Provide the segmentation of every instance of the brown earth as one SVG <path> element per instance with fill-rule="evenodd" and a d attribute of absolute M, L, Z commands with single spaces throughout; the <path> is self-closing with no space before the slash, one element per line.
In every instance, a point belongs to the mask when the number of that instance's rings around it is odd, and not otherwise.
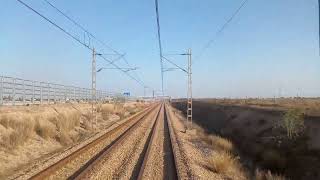
<path fill-rule="evenodd" d="M 287 100 L 273 106 L 260 100 L 254 103 L 250 103 L 241 101 L 227 101 L 207 100 L 199 101 L 194 101 L 193 108 L 193 112 L 194 122 L 203 128 L 209 133 L 218 134 L 231 139 L 236 145 L 245 166 L 253 171 L 257 168 L 268 169 L 275 173 L 283 174 L 291 179 L 305 179 L 307 180 L 320 179 L 320 118 L 317 104 L 320 103 L 316 101 L 299 103 L 295 106 L 293 101 Z M 302 107 L 308 110 L 304 117 L 306 129 L 304 135 L 292 142 L 282 141 L 274 137 L 285 134 L 285 132 L 273 129 L 275 121 L 281 121 L 286 110 L 294 107 Z M 173 106 L 185 113 L 186 102 L 173 102 Z"/>

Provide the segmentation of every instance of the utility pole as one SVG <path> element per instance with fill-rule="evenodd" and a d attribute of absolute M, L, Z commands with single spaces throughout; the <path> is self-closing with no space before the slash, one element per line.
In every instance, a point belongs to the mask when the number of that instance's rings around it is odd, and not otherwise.
<path fill-rule="evenodd" d="M 191 124 L 190 130 L 192 127 L 192 67 L 191 69 L 192 63 L 192 53 L 190 48 L 188 51 L 188 84 L 187 101 L 187 123 L 191 122 L 190 126 Z"/>
<path fill-rule="evenodd" d="M 94 48 L 93 47 L 92 62 L 92 97 L 91 101 L 92 105 L 92 123 L 91 121 L 92 128 L 93 130 L 93 121 L 97 122 L 96 121 L 96 53 Z"/>

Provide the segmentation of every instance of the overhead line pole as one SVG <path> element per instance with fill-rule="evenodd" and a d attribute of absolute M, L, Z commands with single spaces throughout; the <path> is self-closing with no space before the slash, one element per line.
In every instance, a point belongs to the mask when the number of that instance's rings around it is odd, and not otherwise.
<path fill-rule="evenodd" d="M 95 121 L 95 124 L 97 119 L 96 112 L 96 102 L 97 104 L 96 97 L 96 53 L 94 48 L 93 47 L 92 54 L 92 98 L 91 102 L 92 106 L 92 123 L 91 121 L 92 128 L 93 130 L 93 121 Z"/>
<path fill-rule="evenodd" d="M 192 129 L 192 60 L 191 57 L 192 59 L 191 49 L 189 49 L 188 52 L 188 92 L 187 97 L 188 95 L 187 104 L 187 122 L 190 122 L 191 124 L 190 123 L 191 128 L 189 129 Z"/>
<path fill-rule="evenodd" d="M 159 11 L 158 4 L 158 0 L 155 0 L 156 11 L 157 25 L 158 42 L 159 46 L 160 63 L 161 69 L 161 85 L 162 95 L 164 95 L 164 88 L 163 84 L 164 79 L 163 74 L 163 63 L 162 46 L 161 41 L 160 26 Z"/>
<path fill-rule="evenodd" d="M 162 58 L 164 59 L 176 67 L 174 68 L 168 68 L 162 72 L 165 72 L 177 69 L 181 70 L 187 74 L 187 114 L 187 129 L 192 129 L 192 125 L 193 121 L 192 116 L 193 110 L 193 106 L 192 87 L 192 53 L 191 49 L 188 49 L 186 53 L 176 54 L 170 54 L 173 55 L 178 55 L 187 56 L 187 69 L 185 69 L 181 67 L 172 61 L 165 57 Z"/>

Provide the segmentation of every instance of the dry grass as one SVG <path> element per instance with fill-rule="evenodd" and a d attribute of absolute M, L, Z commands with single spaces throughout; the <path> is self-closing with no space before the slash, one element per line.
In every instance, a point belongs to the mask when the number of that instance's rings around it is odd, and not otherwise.
<path fill-rule="evenodd" d="M 236 179 L 243 180 L 247 179 L 247 175 L 237 157 L 233 155 L 234 150 L 234 146 L 232 142 L 229 140 L 216 135 L 207 135 L 202 128 L 195 126 L 197 137 L 204 142 L 208 144 L 212 147 L 213 151 L 211 156 L 208 161 L 208 165 L 207 165 L 210 170 L 214 172 L 222 175 L 228 179 Z"/>
<path fill-rule="evenodd" d="M 33 136 L 39 136 L 46 140 L 51 139 L 55 139 L 63 145 L 66 145 L 78 140 L 84 134 L 91 131 L 90 115 L 86 115 L 84 112 L 88 111 L 88 114 L 90 114 L 91 105 L 79 105 L 76 107 L 72 105 L 59 105 L 49 106 L 42 106 L 38 107 L 34 106 L 26 107 L 3 107 L 0 111 L 0 146 L 5 149 L 13 149 L 18 146 L 23 144 Z M 98 112 L 100 112 L 103 120 L 108 120 L 111 114 L 115 114 L 122 118 L 127 114 L 133 114 L 136 110 L 131 107 L 128 113 L 123 104 L 117 103 L 119 104 L 103 104 L 98 106 Z M 80 131 L 79 128 L 83 128 Z"/>
<path fill-rule="evenodd" d="M 209 135 L 208 138 L 211 144 L 215 150 L 222 151 L 232 152 L 233 150 L 233 144 L 230 140 L 223 138 L 220 136 L 213 135 Z"/>
<path fill-rule="evenodd" d="M 42 120 L 39 119 L 42 117 L 37 116 L 35 119 L 35 125 L 34 129 L 36 133 L 37 134 L 41 137 L 45 139 L 47 139 L 55 137 L 56 133 L 55 131 L 56 131 L 54 124 L 44 119 Z"/>
<path fill-rule="evenodd" d="M 21 145 L 25 143 L 28 138 L 32 135 L 34 127 L 34 122 L 29 116 L 25 116 L 24 118 L 19 114 L 14 115 L 16 116 L 4 116 L 0 117 L 0 121 L 2 126 L 6 128 L 6 132 L 0 132 L 1 134 L 1 140 L 0 142 L 1 146 L 7 149 L 12 149 L 19 145 Z"/>
<path fill-rule="evenodd" d="M 219 152 L 214 152 L 208 162 L 208 167 L 213 171 L 219 174 L 221 174 L 228 177 L 232 179 L 246 179 L 246 175 L 242 168 L 242 167 L 238 159 L 239 158 L 234 157 L 230 152 L 221 151 Z"/>
<path fill-rule="evenodd" d="M 63 145 L 67 145 L 73 142 L 71 138 L 68 133 L 69 132 L 64 131 L 60 131 L 58 135 L 58 139 L 57 137 L 58 142 L 59 142 Z"/>
<path fill-rule="evenodd" d="M 7 115 L 4 115 L 0 117 L 0 123 L 3 127 L 8 128 L 9 126 L 9 120 Z"/>
<path fill-rule="evenodd" d="M 258 169 L 256 169 L 255 174 L 255 178 L 253 179 L 258 180 L 286 180 L 286 178 L 282 176 L 273 174 L 270 171 L 266 172 L 262 171 Z"/>
<path fill-rule="evenodd" d="M 55 138 L 62 144 L 67 144 L 71 142 L 68 133 L 76 127 L 80 127 L 80 121 L 81 113 L 75 110 L 70 108 L 66 108 L 66 110 L 61 112 L 54 111 L 48 108 L 43 111 L 32 112 L 27 108 L 17 112 L 16 111 L 4 113 L 0 114 L 0 125 L 4 128 L 1 128 L 0 137 L 0 145 L 4 148 L 9 150 L 14 148 L 25 143 L 31 136 L 35 134 L 45 139 Z"/>
<path fill-rule="evenodd" d="M 114 106 L 111 104 L 103 104 L 102 106 L 101 104 L 100 110 L 103 120 L 108 120 L 110 116 L 110 113 L 111 115 L 114 111 Z"/>
<path fill-rule="evenodd" d="M 195 130 L 196 128 L 196 133 L 198 137 L 199 138 L 206 143 L 210 145 L 212 145 L 213 149 L 217 151 L 220 151 L 233 152 L 234 148 L 234 147 L 233 143 L 229 140 L 220 136 L 216 135 L 209 135 L 205 133 L 203 129 L 197 126 L 194 126 Z"/>

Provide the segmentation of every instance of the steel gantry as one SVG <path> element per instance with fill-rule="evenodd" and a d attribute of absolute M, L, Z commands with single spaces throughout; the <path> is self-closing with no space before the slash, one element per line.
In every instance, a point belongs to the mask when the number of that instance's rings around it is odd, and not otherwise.
<path fill-rule="evenodd" d="M 172 55 L 179 55 L 186 56 L 188 57 L 187 62 L 188 65 L 187 70 L 181 67 L 166 57 L 163 56 L 162 58 L 171 64 L 175 66 L 175 68 L 170 68 L 164 69 L 161 71 L 166 72 L 176 70 L 176 69 L 181 70 L 187 74 L 187 96 L 187 127 L 188 129 L 192 129 L 192 113 L 193 109 L 192 104 L 192 66 L 192 52 L 190 48 L 189 50 L 188 48 L 187 53 L 175 54 L 169 54 Z"/>

